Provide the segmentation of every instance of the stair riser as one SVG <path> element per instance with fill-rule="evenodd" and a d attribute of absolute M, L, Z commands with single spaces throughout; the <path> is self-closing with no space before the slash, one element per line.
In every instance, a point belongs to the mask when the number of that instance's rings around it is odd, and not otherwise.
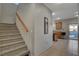
<path fill-rule="evenodd" d="M 0 32 L 0 35 L 5 35 L 3 34 L 7 35 L 7 33 L 10 34 L 14 34 L 19 33 L 20 34 L 18 30 L 18 32 L 16 31 L 14 32 Z"/>
<path fill-rule="evenodd" d="M 19 35 L 15 36 L 17 35 L 13 35 L 13 36 L 4 37 L 0 37 L 1 41 L 3 39 L 7 39 L 5 40 L 10 39 L 21 38 L 21 36 Z"/>
<path fill-rule="evenodd" d="M 0 28 L 0 31 L 5 30 L 3 31 L 8 30 L 17 30 L 17 28 L 10 28 L 4 29 L 6 28 Z"/>
<path fill-rule="evenodd" d="M 17 36 L 16 37 L 20 36 L 20 34 L 14 34 L 16 35 L 12 35 L 4 36 L 0 36 L 0 39 L 4 38 L 6 38 L 4 39 L 9 38 Z"/>
<path fill-rule="evenodd" d="M 10 24 L 4 23 L 0 23 L 0 25 L 5 26 L 3 25 L 7 26 L 5 25 L 9 26 L 7 25 L 11 26 L 15 26 L 17 24 Z"/>
<path fill-rule="evenodd" d="M 7 24 L 3 25 L 5 24 L 0 24 L 0 26 L 12 26 L 13 27 L 17 25 L 12 25 L 10 24 L 11 25 Z"/>
<path fill-rule="evenodd" d="M 10 34 L 3 34 L 1 35 L 0 33 L 0 37 L 3 36 L 15 35 L 18 35 L 20 33 L 12 33 Z"/>
<path fill-rule="evenodd" d="M 22 41 L 22 39 L 13 39 L 13 40 L 1 41 L 0 40 L 0 45 L 5 44 L 12 43 L 10 42 L 15 42 Z"/>
<path fill-rule="evenodd" d="M 0 30 L 0 32 L 4 33 L 5 32 L 18 32 L 18 30 Z"/>
<path fill-rule="evenodd" d="M 6 30 L 9 29 L 7 30 L 12 29 L 17 29 L 17 27 L 0 27 L 0 30 L 4 29 L 5 30 Z"/>
<path fill-rule="evenodd" d="M 0 29 L 9 29 L 13 28 L 14 29 L 18 27 L 14 27 L 8 26 L 9 27 L 5 26 L 1 26 L 3 27 L 0 27 Z"/>
<path fill-rule="evenodd" d="M 19 36 L 19 37 L 7 38 L 8 39 L 3 38 L 5 39 L 0 39 L 0 41 L 4 41 L 16 39 L 21 39 L 23 38 Z"/>
<path fill-rule="evenodd" d="M 8 32 L 8 34 L 15 34 L 20 32 Z M 7 34 L 7 32 L 0 32 L 0 35 Z"/>
<path fill-rule="evenodd" d="M 12 49 L 6 50 L 2 50 L 1 54 L 9 53 L 10 52 L 14 51 L 18 49 L 24 48 L 26 46 L 22 45 L 20 46 L 18 46 Z"/>
<path fill-rule="evenodd" d="M 15 48 L 22 45 L 26 45 L 25 44 L 24 42 L 19 42 L 21 43 L 17 43 L 12 45 L 4 46 L 0 47 L 0 51 L 3 50 L 3 51 Z"/>
<path fill-rule="evenodd" d="M 19 31 L 0 31 L 1 36 L 3 34 L 4 34 L 8 33 L 6 34 L 11 33 L 13 34 L 14 32 L 15 34 L 20 32 Z"/>
<path fill-rule="evenodd" d="M 28 50 L 24 47 L 21 48 L 13 51 L 6 53 L 0 55 L 9 56 L 15 56 L 22 51 Z"/>
<path fill-rule="evenodd" d="M 4 47 L 7 46 L 12 45 L 23 42 L 24 41 L 20 41 L 16 42 L 13 42 L 5 44 L 0 45 L 0 47 Z"/>

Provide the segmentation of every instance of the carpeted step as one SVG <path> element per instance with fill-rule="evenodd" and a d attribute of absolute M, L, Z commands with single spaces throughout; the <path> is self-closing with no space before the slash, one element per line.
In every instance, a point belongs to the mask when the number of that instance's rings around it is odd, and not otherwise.
<path fill-rule="evenodd" d="M 28 55 L 30 51 L 28 49 L 24 41 L 21 36 L 21 35 L 18 30 L 15 24 L 0 24 L 0 56 L 21 56 Z"/>

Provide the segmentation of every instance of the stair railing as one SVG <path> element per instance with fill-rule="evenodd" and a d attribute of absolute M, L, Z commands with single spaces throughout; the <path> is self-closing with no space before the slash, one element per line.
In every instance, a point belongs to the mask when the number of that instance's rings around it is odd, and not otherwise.
<path fill-rule="evenodd" d="M 24 24 L 23 19 L 18 10 L 16 13 L 16 15 L 17 17 L 20 22 L 23 26 L 26 32 L 28 32 L 28 29 L 26 25 Z"/>

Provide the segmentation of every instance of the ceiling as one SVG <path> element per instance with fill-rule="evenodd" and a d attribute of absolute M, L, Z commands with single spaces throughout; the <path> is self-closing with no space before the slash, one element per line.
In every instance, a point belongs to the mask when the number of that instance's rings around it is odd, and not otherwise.
<path fill-rule="evenodd" d="M 76 17 L 74 15 L 77 13 L 78 14 L 77 10 L 78 12 L 77 7 L 77 3 L 45 3 L 45 5 L 55 14 L 51 16 L 53 16 L 53 19 L 56 19 L 54 20 L 59 19 L 64 19 Z"/>

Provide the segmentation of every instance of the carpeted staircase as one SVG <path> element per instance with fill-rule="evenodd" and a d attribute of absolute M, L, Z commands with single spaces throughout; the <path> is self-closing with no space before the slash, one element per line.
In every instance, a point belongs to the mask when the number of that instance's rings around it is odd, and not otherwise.
<path fill-rule="evenodd" d="M 25 44 L 25 43 L 20 34 L 15 24 L 0 24 L 0 56 L 26 56 L 30 54 L 30 52 Z"/>

